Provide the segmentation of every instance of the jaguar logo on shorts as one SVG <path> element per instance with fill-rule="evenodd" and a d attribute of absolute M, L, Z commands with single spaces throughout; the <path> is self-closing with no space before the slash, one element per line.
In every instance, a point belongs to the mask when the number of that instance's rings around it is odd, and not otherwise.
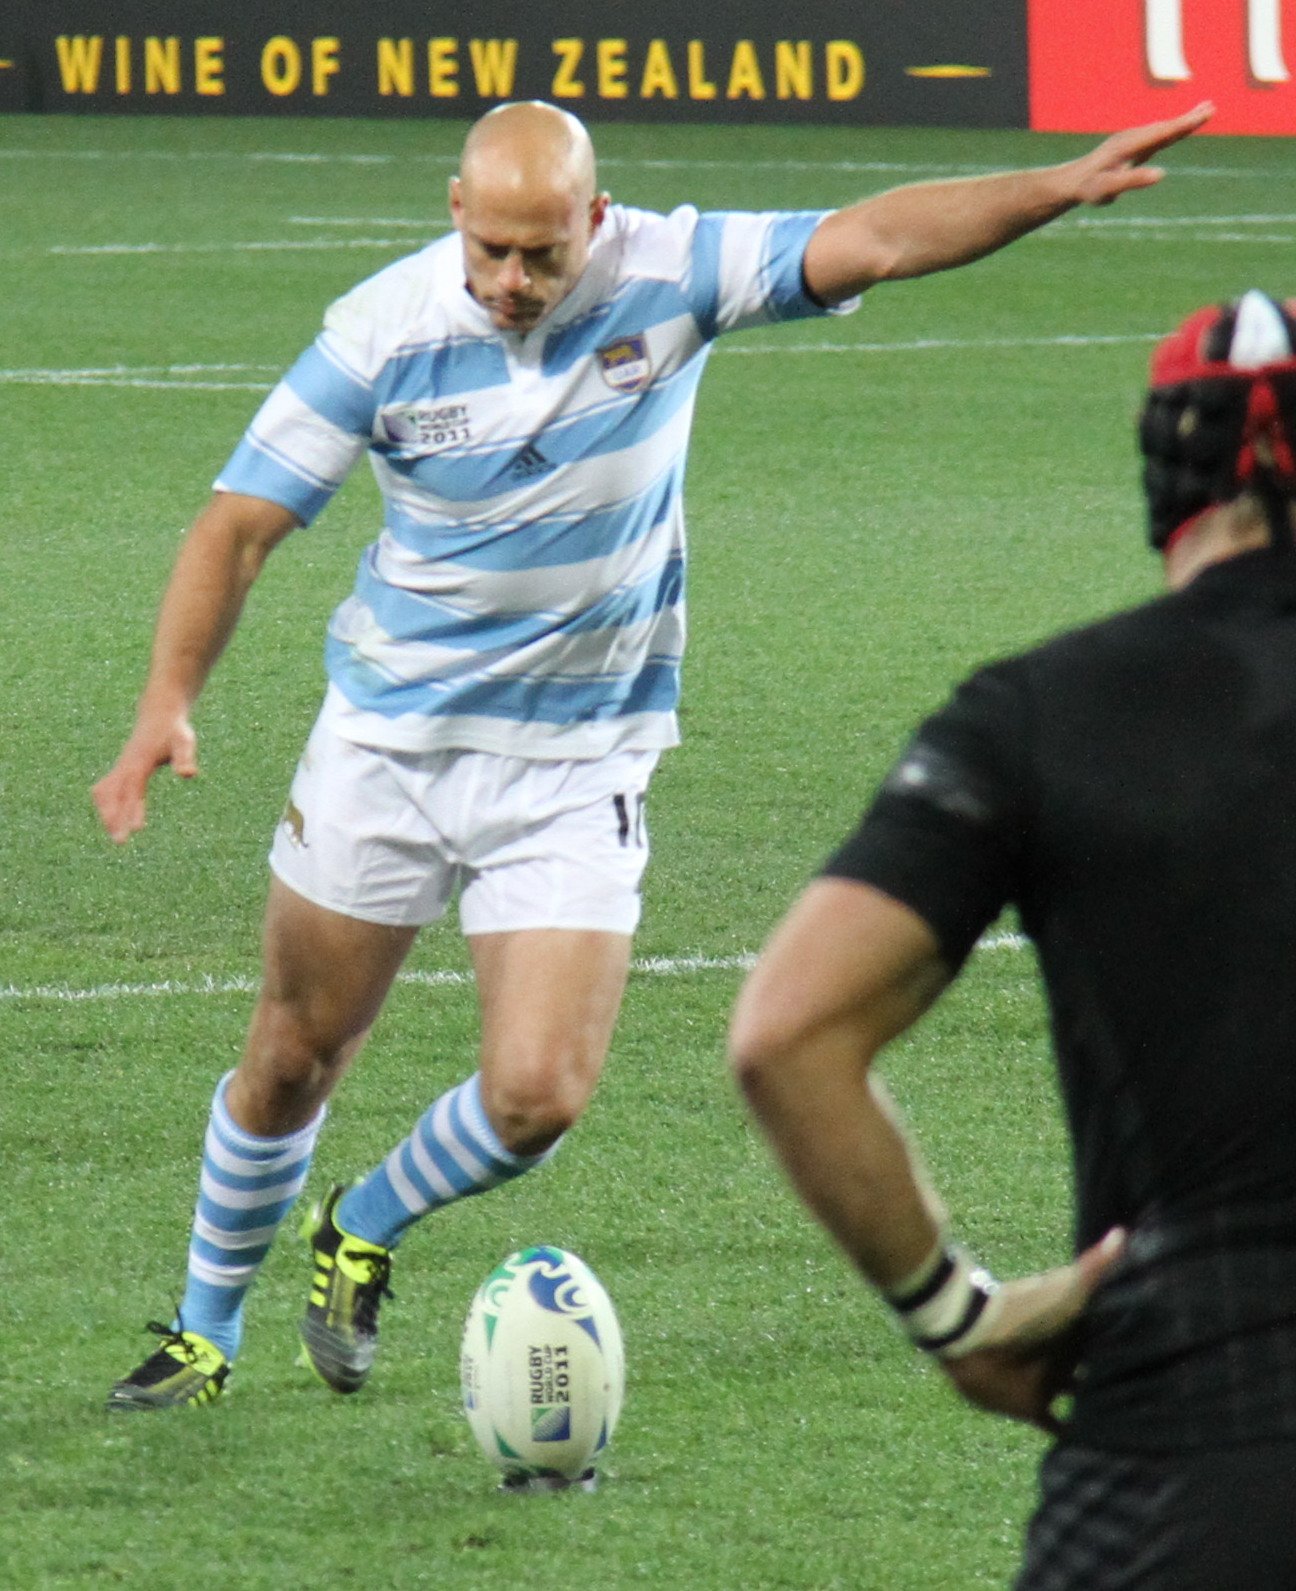
<path fill-rule="evenodd" d="M 292 843 L 301 848 L 306 848 L 307 843 L 304 837 L 304 815 L 290 798 L 285 807 L 281 821 L 288 830 Z"/>
<path fill-rule="evenodd" d="M 611 343 L 597 352 L 603 378 L 615 390 L 625 393 L 633 393 L 644 389 L 652 377 L 652 366 L 645 335 L 639 334 Z"/>

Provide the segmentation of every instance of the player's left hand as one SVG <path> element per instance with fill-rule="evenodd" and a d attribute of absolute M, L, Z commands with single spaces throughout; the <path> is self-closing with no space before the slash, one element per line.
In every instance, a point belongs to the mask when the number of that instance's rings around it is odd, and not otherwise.
<path fill-rule="evenodd" d="M 1071 1264 L 1002 1284 L 977 1327 L 972 1350 L 941 1361 L 942 1367 L 965 1399 L 981 1408 L 1035 1425 L 1056 1435 L 1061 1425 L 1052 1408 L 1061 1394 L 1071 1389 L 1074 1364 L 1068 1334 L 1096 1288 L 1125 1251 L 1126 1235 L 1119 1227 L 1077 1257 Z"/>
<path fill-rule="evenodd" d="M 1070 173 L 1073 179 L 1075 202 L 1093 205 L 1108 205 L 1125 192 L 1154 185 L 1164 176 L 1164 170 L 1146 164 L 1154 155 L 1195 132 L 1213 116 L 1215 107 L 1207 100 L 1180 116 L 1116 133 L 1088 154 L 1070 163 Z"/>

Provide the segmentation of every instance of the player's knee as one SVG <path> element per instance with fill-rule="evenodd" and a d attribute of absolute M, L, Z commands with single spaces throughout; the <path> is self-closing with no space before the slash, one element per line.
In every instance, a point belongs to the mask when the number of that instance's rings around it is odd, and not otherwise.
<path fill-rule="evenodd" d="M 261 1120 L 293 1120 L 311 1114 L 325 1101 L 363 1036 L 333 1031 L 326 1025 L 313 1020 L 294 1003 L 263 996 L 254 1015 L 246 1051 L 238 1069 L 238 1095 L 252 1104 Z"/>
<path fill-rule="evenodd" d="M 789 1045 L 789 1035 L 782 1024 L 778 1023 L 759 1001 L 745 999 L 740 1002 L 731 1023 L 728 1039 L 728 1057 L 731 1071 L 740 1089 L 749 1100 L 756 1097 L 771 1074 L 782 1065 Z"/>
<path fill-rule="evenodd" d="M 515 1069 L 502 1076 L 483 1078 L 483 1102 L 489 1121 L 504 1147 L 512 1153 L 522 1155 L 540 1154 L 553 1145 L 581 1116 L 593 1087 L 576 1067 L 542 1065 Z"/>

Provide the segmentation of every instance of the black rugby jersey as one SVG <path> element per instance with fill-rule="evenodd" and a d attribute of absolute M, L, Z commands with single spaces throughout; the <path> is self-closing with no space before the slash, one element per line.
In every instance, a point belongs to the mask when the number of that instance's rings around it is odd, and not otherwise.
<path fill-rule="evenodd" d="M 1207 568 L 1185 589 L 976 673 L 916 734 L 860 825 L 824 871 L 871 883 L 921 914 L 956 969 L 1004 905 L 1015 905 L 1040 957 L 1075 1163 L 1078 1247 L 1120 1223 L 1133 1231 L 1129 1257 L 1091 1305 L 1074 1429 L 1083 1439 L 1143 1449 L 1296 1434 L 1296 560 L 1261 550 Z"/>

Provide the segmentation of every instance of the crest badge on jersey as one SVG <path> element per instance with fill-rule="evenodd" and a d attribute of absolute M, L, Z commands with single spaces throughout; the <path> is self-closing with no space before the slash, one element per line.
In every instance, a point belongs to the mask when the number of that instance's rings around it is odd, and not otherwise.
<path fill-rule="evenodd" d="M 646 339 L 643 333 L 618 340 L 598 350 L 598 357 L 603 377 L 610 386 L 619 392 L 631 393 L 643 390 L 648 384 L 652 375 L 652 366 Z"/>

